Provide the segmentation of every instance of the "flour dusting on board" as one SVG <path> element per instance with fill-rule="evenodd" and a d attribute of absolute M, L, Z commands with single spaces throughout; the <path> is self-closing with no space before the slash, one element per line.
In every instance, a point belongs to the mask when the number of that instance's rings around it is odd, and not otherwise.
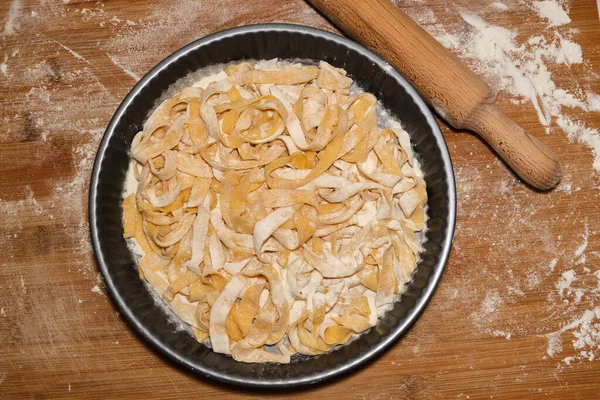
<path fill-rule="evenodd" d="M 147 69 L 169 55 L 172 51 L 212 32 L 214 25 L 224 29 L 239 25 L 258 23 L 283 22 L 306 24 L 326 29 L 331 29 L 323 17 L 301 0 L 293 0 L 269 3 L 270 12 L 263 12 L 259 21 L 250 16 L 248 6 L 237 0 L 220 0 L 218 7 L 214 7 L 214 2 L 206 0 L 177 0 L 164 3 L 164 6 L 150 10 L 143 20 L 133 24 L 119 23 L 122 33 L 114 37 L 107 44 L 107 50 L 123 70 L 129 71 L 128 75 L 141 76 Z M 109 15 L 95 18 L 101 24 L 108 24 Z M 172 47 L 166 48 L 154 44 L 169 42 Z M 285 15 L 284 20 L 272 20 L 279 15 Z"/>
<path fill-rule="evenodd" d="M 65 155 L 68 166 L 61 166 L 61 172 L 48 182 L 48 193 L 31 195 L 26 188 L 11 194 L 0 193 L 0 215 L 10 227 L 10 235 L 0 238 L 0 245 L 10 248 L 23 227 L 19 216 L 32 210 L 42 219 L 53 220 L 72 247 L 73 256 L 66 261 L 66 266 L 93 282 L 98 271 L 92 257 L 86 212 L 88 183 L 95 155 L 99 142 L 112 114 L 135 80 L 137 80 L 155 64 L 180 47 L 213 31 L 216 23 L 223 29 L 243 22 L 248 8 L 236 1 L 228 0 L 215 7 L 208 1 L 184 0 L 165 2 L 158 7 L 140 4 L 139 20 L 132 21 L 114 14 L 105 3 L 41 2 L 26 9 L 23 0 L 13 0 L 0 27 L 0 35 L 3 40 L 39 30 L 38 38 L 31 46 L 9 48 L 0 52 L 0 78 L 12 83 L 28 86 L 21 100 L 29 111 L 25 116 L 18 108 L 19 102 L 12 103 L 1 113 L 4 131 L 1 139 L 20 141 L 40 141 L 36 164 L 49 163 L 55 151 Z M 85 44 L 68 38 L 58 41 L 43 34 L 49 26 L 68 26 L 73 18 L 86 29 L 94 30 L 105 29 L 108 40 Z M 278 22 L 305 23 L 331 29 L 323 17 L 301 0 L 293 0 L 276 6 L 287 10 L 276 14 L 285 16 Z M 100 49 L 99 57 L 93 60 L 87 59 L 86 46 Z M 123 87 L 117 90 L 106 87 L 116 79 Z M 266 13 L 264 23 L 274 16 Z M 245 23 L 256 23 L 249 17 Z M 65 61 L 57 62 L 58 56 Z M 36 52 L 43 47 L 45 52 Z"/>
<path fill-rule="evenodd" d="M 564 10 L 562 5 L 556 1 L 552 0 L 546 0 L 544 1 L 534 1 L 533 5 L 539 14 L 541 16 L 545 18 L 549 21 L 549 27 L 561 26 L 567 24 L 571 22 L 571 20 L 568 13 Z"/>
<path fill-rule="evenodd" d="M 18 32 L 21 26 L 20 21 L 21 11 L 22 5 L 20 0 L 12 0 L 10 7 L 6 16 L 3 32 L 2 36 L 9 36 L 13 35 Z"/>
<path fill-rule="evenodd" d="M 597 242 L 598 222 L 583 219 L 597 204 L 600 138 L 597 126 L 592 125 L 587 116 L 600 111 L 600 89 L 597 85 L 598 70 L 592 70 L 590 49 L 580 39 L 570 7 L 581 6 L 576 0 L 456 0 L 441 6 L 438 0 L 394 0 L 404 10 L 487 81 L 498 94 L 501 105 L 536 117 L 550 136 L 564 138 L 564 159 L 589 158 L 589 169 L 575 163 L 564 163 L 564 177 L 557 190 L 542 194 L 530 190 L 508 172 L 500 161 L 491 161 L 480 141 L 450 132 L 449 146 L 456 169 L 458 204 L 456 233 L 451 261 L 427 313 L 443 310 L 447 316 L 467 309 L 465 323 L 473 330 L 468 339 L 499 347 L 521 346 L 537 353 L 539 363 L 514 351 L 514 366 L 508 366 L 502 380 L 515 378 L 515 383 L 537 384 L 530 389 L 536 393 L 539 375 L 530 368 L 548 372 L 551 381 L 565 386 L 560 370 L 583 370 L 600 357 L 600 249 Z M 6 3 L 0 34 L 6 48 L 0 49 L 0 83 L 22 88 L 22 93 L 13 90 L 0 114 L 3 125 L 2 141 L 38 146 L 31 168 L 53 167 L 58 172 L 42 186 L 25 183 L 11 193 L 0 193 L 0 214 L 5 230 L 0 238 L 0 245 L 12 257 L 2 262 L 27 274 L 26 262 L 32 254 L 20 254 L 25 242 L 36 243 L 31 218 L 36 218 L 38 227 L 60 231 L 48 245 L 51 252 L 59 247 L 73 256 L 65 257 L 64 268 L 85 279 L 84 294 L 60 290 L 62 296 L 72 296 L 81 308 L 97 295 L 90 290 L 99 287 L 89 244 L 86 212 L 87 184 L 98 143 L 108 120 L 135 80 L 176 49 L 219 28 L 259 22 L 294 22 L 332 30 L 323 17 L 301 0 L 282 1 L 275 12 L 266 12 L 258 2 L 242 3 L 225 0 L 220 11 L 214 11 L 207 1 L 137 2 L 138 14 L 130 20 L 107 2 L 29 1 L 15 0 Z M 442 342 L 426 330 L 431 321 L 416 325 L 394 351 L 401 351 L 405 343 L 424 359 Z M 64 35 L 60 44 L 45 36 L 52 31 L 63 35 L 74 20 L 84 29 L 102 31 L 98 41 Z M 39 335 L 30 328 L 28 341 L 50 340 L 52 351 L 56 351 L 56 332 L 46 331 L 53 323 L 45 320 Z M 457 368 L 471 368 L 483 374 L 485 365 L 475 354 L 457 355 Z M 0 306 L 0 316 L 4 322 L 28 310 L 22 300 Z M 19 271 L 7 293 L 23 299 Z M 24 274 L 28 292 L 35 288 L 34 279 Z M 418 389 L 412 376 L 405 389 Z M 596 154 L 592 157 L 577 143 L 590 147 Z M 495 379 L 490 379 L 490 394 L 496 393 Z M 577 82 L 570 74 L 590 78 Z M 464 146 L 469 158 L 460 155 Z M 54 314 L 65 312 L 58 307 Z"/>
<path fill-rule="evenodd" d="M 561 227 L 572 227 L 577 221 L 574 211 L 566 211 L 564 216 L 549 222 L 544 212 L 554 207 L 552 196 L 573 196 L 573 204 L 584 199 L 580 194 L 582 182 L 573 182 L 568 167 L 559 188 L 544 197 L 521 186 L 517 179 L 496 178 L 504 183 L 483 194 L 480 189 L 501 163 L 482 165 L 476 162 L 481 145 L 470 152 L 470 166 L 468 170 L 458 167 L 456 171 L 457 187 L 459 201 L 454 251 L 459 264 L 462 259 L 473 261 L 469 251 L 460 246 L 467 239 L 471 246 L 487 248 L 488 255 L 477 260 L 477 265 L 460 265 L 470 271 L 459 275 L 456 282 L 440 289 L 451 302 L 445 306 L 450 310 L 459 307 L 472 307 L 471 319 L 475 330 L 489 336 L 510 339 L 535 340 L 540 350 L 540 358 L 556 359 L 558 370 L 586 361 L 595 361 L 600 355 L 600 273 L 598 265 L 600 257 L 590 250 L 593 234 L 586 223 L 580 225 L 581 237 L 562 237 Z M 457 0 L 450 8 L 434 10 L 445 14 L 441 17 L 432 16 L 427 1 L 408 7 L 410 16 L 421 25 L 445 46 L 458 55 L 498 93 L 501 101 L 509 101 L 514 107 L 531 108 L 549 135 L 563 135 L 569 142 L 584 144 L 592 150 L 591 174 L 600 172 L 600 132 L 586 122 L 586 114 L 599 112 L 598 97 L 589 83 L 554 78 L 556 73 L 577 69 L 593 74 L 581 45 L 576 40 L 578 31 L 570 27 L 570 2 L 557 0 L 512 2 L 483 0 L 475 8 L 472 1 Z M 522 35 L 529 27 L 498 24 L 497 12 L 515 15 L 533 12 L 533 34 Z M 536 301 L 539 313 L 520 315 L 518 305 L 525 300 Z M 490 209 L 490 204 L 500 197 L 511 207 Z M 555 288 L 546 298 L 539 298 L 538 289 L 549 285 Z M 488 289 L 483 294 L 469 288 L 484 280 Z M 495 226 L 495 235 L 487 234 L 479 228 L 489 224 Z M 549 331 L 533 321 L 542 321 L 556 329 Z M 458 284 L 463 296 L 450 296 L 455 289 Z M 458 23 L 436 23 L 451 17 Z M 528 255 L 532 245 L 536 248 L 535 254 Z M 502 221 L 500 227 L 493 221 Z"/>
<path fill-rule="evenodd" d="M 556 83 L 553 77 L 555 69 L 570 69 L 580 65 L 586 69 L 581 46 L 574 39 L 578 31 L 569 28 L 570 19 L 567 1 L 545 0 L 546 1 L 521 2 L 510 7 L 503 3 L 489 3 L 489 7 L 474 8 L 471 2 L 458 1 L 455 8 L 463 23 L 456 26 L 445 26 L 433 23 L 422 26 L 446 47 L 456 53 L 495 90 L 509 94 L 517 105 L 528 103 L 534 108 L 542 125 L 546 127 L 546 133 L 565 133 L 569 139 L 586 145 L 592 149 L 595 159 L 592 166 L 600 173 L 600 132 L 576 118 L 583 112 L 599 112 L 598 96 L 592 91 L 576 82 L 571 82 L 567 85 Z M 494 17 L 493 10 L 505 12 L 525 12 L 534 9 L 545 27 L 529 37 L 521 35 L 518 28 L 513 26 L 500 26 L 490 22 Z M 409 13 L 417 22 L 429 14 L 425 6 Z M 431 22 L 436 19 L 427 17 Z"/>

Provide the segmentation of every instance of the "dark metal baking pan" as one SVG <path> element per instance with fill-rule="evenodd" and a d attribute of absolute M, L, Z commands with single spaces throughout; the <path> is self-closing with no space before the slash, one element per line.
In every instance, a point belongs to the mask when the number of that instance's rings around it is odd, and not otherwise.
<path fill-rule="evenodd" d="M 227 383 L 254 387 L 279 388 L 311 384 L 344 374 L 372 360 L 398 341 L 423 311 L 442 275 L 450 250 L 454 229 L 456 209 L 455 181 L 446 144 L 430 110 L 409 83 L 383 60 L 365 48 L 346 38 L 327 32 L 307 27 L 283 24 L 265 24 L 248 26 L 222 31 L 196 41 L 175 52 L 155 67 L 139 81 L 123 101 L 108 125 L 96 156 L 89 192 L 89 219 L 94 252 L 107 289 L 123 316 L 136 332 L 162 355 L 199 375 Z M 174 324 L 156 304 L 146 285 L 139 278 L 135 262 L 123 238 L 121 196 L 129 158 L 128 152 L 134 135 L 142 128 L 145 119 L 157 100 L 174 82 L 199 69 L 210 65 L 250 59 L 275 59 L 300 59 L 323 60 L 343 69 L 365 90 L 374 94 L 401 123 L 410 136 L 424 173 L 429 199 L 427 240 L 419 263 L 399 302 L 374 327 L 349 344 L 329 353 L 314 357 L 294 356 L 290 364 L 247 364 L 234 361 L 230 356 L 214 353 L 185 331 L 177 330 Z"/>

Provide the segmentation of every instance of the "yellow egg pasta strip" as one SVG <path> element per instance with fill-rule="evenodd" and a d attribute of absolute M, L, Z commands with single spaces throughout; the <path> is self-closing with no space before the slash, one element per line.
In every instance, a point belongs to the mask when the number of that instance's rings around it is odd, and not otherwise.
<path fill-rule="evenodd" d="M 204 160 L 185 155 L 181 152 L 177 154 L 176 163 L 177 169 L 188 174 L 196 177 L 207 178 L 212 178 L 213 176 L 211 169 L 207 163 Z"/>
<path fill-rule="evenodd" d="M 314 191 L 308 190 L 273 189 L 262 192 L 262 202 L 264 207 L 271 208 L 276 208 L 285 207 L 298 204 L 307 204 L 318 208 L 318 200 L 317 195 Z"/>
<path fill-rule="evenodd" d="M 173 150 L 166 150 L 162 155 L 163 161 L 162 165 L 159 169 L 151 159 L 148 162 L 151 172 L 161 180 L 167 180 L 173 177 L 176 171 L 177 163 L 177 159 L 178 153 Z"/>
<path fill-rule="evenodd" d="M 163 269 L 167 266 L 168 262 L 153 252 L 150 252 L 139 259 L 138 264 L 139 268 L 143 271 L 145 279 L 151 284 L 159 295 L 162 295 L 169 285 L 169 282 Z"/>
<path fill-rule="evenodd" d="M 123 200 L 123 231 L 124 229 L 123 238 L 132 238 L 135 234 L 136 220 L 136 216 L 138 212 L 135 203 L 136 202 L 135 195 L 130 195 Z"/>
<path fill-rule="evenodd" d="M 285 286 L 281 277 L 277 270 L 271 266 L 264 265 L 258 268 L 246 269 L 243 273 L 248 277 L 264 276 L 267 280 L 270 287 L 270 298 L 278 314 L 278 319 L 277 323 L 270 332 L 267 344 L 274 344 L 280 341 L 285 333 L 288 325 L 289 315 L 289 305 L 286 298 L 285 291 Z"/>
<path fill-rule="evenodd" d="M 168 286 L 163 294 L 163 298 L 168 302 L 170 302 L 174 299 L 175 295 L 184 289 L 202 278 L 198 275 L 197 275 L 191 271 L 187 271 L 186 273 L 173 282 Z"/>
<path fill-rule="evenodd" d="M 299 67 L 285 66 L 276 71 L 264 71 L 255 69 L 247 71 L 242 71 L 238 74 L 232 75 L 232 81 L 241 85 L 244 85 L 249 83 L 268 84 L 299 84 L 311 81 L 317 77 L 318 72 L 318 68 L 313 66 Z"/>
<path fill-rule="evenodd" d="M 152 141 L 152 133 L 147 138 L 143 139 L 133 151 L 132 156 L 140 163 L 145 164 L 148 160 L 165 152 L 166 151 L 175 147 L 181 138 L 183 134 L 182 130 L 183 118 L 180 118 L 177 123 L 170 127 L 168 129 L 165 135 L 155 142 Z M 157 130 L 161 128 L 158 126 Z"/>
<path fill-rule="evenodd" d="M 235 343 L 232 348 L 231 353 L 234 359 L 241 362 L 254 363 L 272 362 L 277 363 L 285 364 L 289 363 L 291 358 L 289 354 L 277 354 L 272 352 L 268 352 L 259 348 L 255 348 L 248 345 L 244 346 L 243 342 Z"/>
<path fill-rule="evenodd" d="M 254 318 L 256 317 L 260 310 L 258 303 L 263 289 L 265 285 L 260 283 L 257 283 L 247 288 L 239 302 L 234 305 L 228 317 L 228 319 L 235 323 L 240 333 L 240 340 L 247 335 Z"/>
<path fill-rule="evenodd" d="M 211 345 L 214 351 L 226 354 L 230 354 L 230 343 L 226 327 L 226 320 L 237 298 L 248 282 L 248 278 L 237 273 L 229 282 L 225 287 L 211 309 L 210 318 L 210 333 Z"/>
<path fill-rule="evenodd" d="M 319 68 L 318 73 L 316 80 L 317 85 L 322 88 L 326 89 L 335 90 L 340 90 L 349 89 L 352 83 L 352 79 L 346 76 L 346 72 L 342 69 L 335 68 L 326 62 L 322 60 L 319 64 Z"/>
<path fill-rule="evenodd" d="M 292 218 L 295 212 L 299 209 L 299 205 L 290 206 L 279 208 L 255 224 L 253 232 L 253 247 L 256 254 L 259 254 L 263 245 L 272 234 L 284 223 Z"/>

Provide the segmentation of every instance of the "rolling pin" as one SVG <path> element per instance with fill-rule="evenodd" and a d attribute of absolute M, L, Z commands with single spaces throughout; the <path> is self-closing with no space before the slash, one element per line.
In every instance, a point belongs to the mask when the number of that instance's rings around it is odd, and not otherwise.
<path fill-rule="evenodd" d="M 503 114 L 493 103 L 494 93 L 488 85 L 397 7 L 388 0 L 307 0 L 316 8 L 353 39 L 368 47 L 387 61 L 408 79 L 417 90 L 445 121 L 457 129 L 467 129 L 478 133 L 520 177 L 534 187 L 543 190 L 548 190 L 559 182 L 562 172 L 560 162 L 550 149 Z"/>

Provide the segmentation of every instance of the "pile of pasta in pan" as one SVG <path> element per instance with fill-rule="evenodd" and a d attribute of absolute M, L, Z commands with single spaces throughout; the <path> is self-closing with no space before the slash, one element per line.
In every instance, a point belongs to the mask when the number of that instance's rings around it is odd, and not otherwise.
<path fill-rule="evenodd" d="M 321 61 L 318 66 L 284 63 L 273 60 L 255 65 L 246 62 L 226 67 L 212 78 L 187 87 L 158 106 L 132 141 L 130 174 L 135 176 L 135 192 L 123 200 L 124 236 L 136 241 L 143 254 L 138 260 L 140 274 L 182 320 L 191 326 L 198 340 L 209 342 L 215 352 L 225 353 L 242 362 L 289 362 L 293 354 L 317 355 L 343 344 L 376 324 L 380 314 L 395 301 L 416 266 L 426 219 L 426 187 L 411 148 L 408 134 L 401 129 L 379 128 L 376 110 L 378 101 L 372 94 L 355 90 L 345 71 Z"/>

